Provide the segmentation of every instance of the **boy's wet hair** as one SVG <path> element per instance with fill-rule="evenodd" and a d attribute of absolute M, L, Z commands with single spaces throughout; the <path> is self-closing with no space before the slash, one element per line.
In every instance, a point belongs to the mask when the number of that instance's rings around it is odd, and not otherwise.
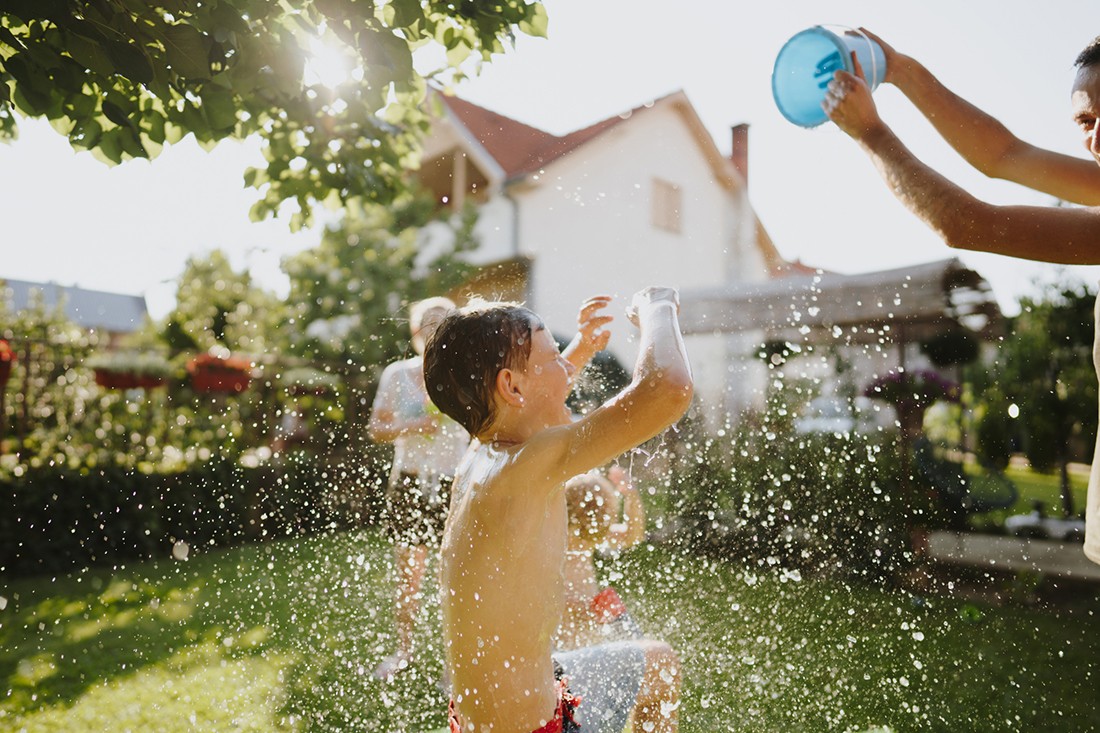
<path fill-rule="evenodd" d="M 597 473 L 591 472 L 570 479 L 565 485 L 565 493 L 570 537 L 575 537 L 583 541 L 598 543 L 605 538 L 611 525 L 617 518 L 617 493 L 609 479 Z"/>
<path fill-rule="evenodd" d="M 494 397 L 496 378 L 501 369 L 523 369 L 530 355 L 533 332 L 545 328 L 540 318 L 529 309 L 514 303 L 490 302 L 478 300 L 448 314 L 439 324 L 426 346 L 424 354 L 424 378 L 429 397 L 438 408 L 465 428 L 471 436 L 477 436 L 492 424 L 495 417 Z"/>

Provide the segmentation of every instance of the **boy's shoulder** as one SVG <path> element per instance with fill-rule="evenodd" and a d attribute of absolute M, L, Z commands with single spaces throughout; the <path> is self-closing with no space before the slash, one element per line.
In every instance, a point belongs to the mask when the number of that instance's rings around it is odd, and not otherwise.
<path fill-rule="evenodd" d="M 524 442 L 515 444 L 504 444 L 493 442 L 480 443 L 467 454 L 461 473 L 488 493 L 495 493 L 498 486 L 510 486 L 515 483 L 521 483 L 525 486 L 533 488 L 543 484 L 561 483 L 550 469 L 554 467 L 560 447 L 567 438 L 567 426 L 548 428 L 537 433 Z"/>

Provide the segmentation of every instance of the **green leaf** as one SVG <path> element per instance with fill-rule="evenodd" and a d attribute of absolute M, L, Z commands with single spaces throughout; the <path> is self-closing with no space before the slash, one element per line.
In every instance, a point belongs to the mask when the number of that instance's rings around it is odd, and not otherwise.
<path fill-rule="evenodd" d="M 449 47 L 446 53 L 446 57 L 447 61 L 450 66 L 458 66 L 468 58 L 472 50 L 463 40 L 451 47 Z"/>
<path fill-rule="evenodd" d="M 541 3 L 534 3 L 527 6 L 528 14 L 526 18 L 518 23 L 518 27 L 520 31 L 530 36 L 535 37 L 546 38 L 548 33 L 548 23 L 549 19 L 545 6 Z"/>
<path fill-rule="evenodd" d="M 231 130 L 236 125 L 236 106 L 233 94 L 223 88 L 212 85 L 207 85 L 203 88 L 201 96 L 203 111 L 211 129 L 219 131 Z"/>
<path fill-rule="evenodd" d="M 122 144 L 118 133 L 124 128 L 114 128 L 103 133 L 99 143 L 96 147 L 91 149 L 91 152 L 98 158 L 110 164 L 119 164 L 122 160 Z"/>
<path fill-rule="evenodd" d="M 124 111 L 117 105 L 105 99 L 102 104 L 102 110 L 107 119 L 119 126 L 126 127 L 130 126 L 131 122 L 125 111 Z"/>
<path fill-rule="evenodd" d="M 70 33 L 65 36 L 65 49 L 75 62 L 104 77 L 114 75 L 114 67 L 101 46 L 90 41 L 85 36 L 74 33 Z"/>
<path fill-rule="evenodd" d="M 188 131 L 180 125 L 170 120 L 166 120 L 164 129 L 165 133 L 164 142 L 168 144 L 173 144 L 177 143 L 185 137 Z"/>
<path fill-rule="evenodd" d="M 210 41 L 192 26 L 180 23 L 166 26 L 163 34 L 168 63 L 178 76 L 187 79 L 198 80 L 209 79 L 211 74 L 209 61 Z"/>
<path fill-rule="evenodd" d="M 115 67 L 117 72 L 134 82 L 140 84 L 145 84 L 153 81 L 153 70 L 151 62 L 144 50 L 126 41 L 106 41 L 105 46 L 106 54 Z"/>
<path fill-rule="evenodd" d="M 64 116 L 49 120 L 51 127 L 57 132 L 62 135 L 69 136 L 75 126 L 74 121 L 67 117 Z"/>
<path fill-rule="evenodd" d="M 420 4 L 419 0 L 392 0 L 390 6 L 392 13 L 387 24 L 394 28 L 407 28 L 412 26 L 423 19 L 423 10 Z"/>
<path fill-rule="evenodd" d="M 72 146 L 79 149 L 93 149 L 99 142 L 103 133 L 102 126 L 94 119 L 89 119 L 77 124 L 69 135 L 69 139 Z"/>
<path fill-rule="evenodd" d="M 141 141 L 139 135 L 135 129 L 128 127 L 126 128 L 119 128 L 119 138 L 124 152 L 128 155 L 134 158 L 147 158 L 150 156 Z"/>
<path fill-rule="evenodd" d="M 5 63 L 6 70 L 15 81 L 15 95 L 14 99 L 18 107 L 31 116 L 38 116 L 44 114 L 50 107 L 50 93 L 52 85 L 47 75 L 38 67 L 27 62 L 21 53 L 8 58 Z"/>

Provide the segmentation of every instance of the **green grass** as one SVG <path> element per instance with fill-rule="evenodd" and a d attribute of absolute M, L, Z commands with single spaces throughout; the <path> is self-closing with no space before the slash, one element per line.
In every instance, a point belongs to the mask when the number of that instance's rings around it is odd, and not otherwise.
<path fill-rule="evenodd" d="M 1062 516 L 1062 505 L 1060 475 L 1057 471 L 1048 474 L 1040 473 L 1028 467 L 1011 466 L 1004 471 L 1005 476 L 1015 484 L 1019 495 L 1015 504 L 1007 509 L 994 511 L 975 517 L 972 523 L 977 527 L 992 524 L 1000 525 L 1007 516 L 1017 514 L 1026 514 L 1033 511 L 1034 501 L 1043 502 L 1047 516 Z M 1072 467 L 1070 473 L 1070 482 L 1075 514 L 1080 516 L 1085 510 L 1088 479 L 1088 468 Z M 966 464 L 966 473 L 974 475 L 983 471 L 972 460 Z"/>
<path fill-rule="evenodd" d="M 390 554 L 374 530 L 269 543 L 108 571 L 92 570 L 65 577 L 0 582 L 0 731 L 350 731 L 429 730 L 444 725 L 444 698 L 434 685 L 440 673 L 437 604 L 419 632 L 428 653 L 412 671 L 389 685 L 371 680 L 370 669 L 390 649 Z M 685 672 L 682 731 L 847 731 L 887 725 L 891 731 L 1079 731 L 1100 729 L 1100 715 L 1093 694 L 1100 671 L 1100 605 L 1085 597 L 1071 609 L 995 608 L 796 576 L 776 569 L 752 571 L 655 548 L 639 548 L 607 571 L 636 616 L 652 635 L 667 638 L 682 654 Z"/>

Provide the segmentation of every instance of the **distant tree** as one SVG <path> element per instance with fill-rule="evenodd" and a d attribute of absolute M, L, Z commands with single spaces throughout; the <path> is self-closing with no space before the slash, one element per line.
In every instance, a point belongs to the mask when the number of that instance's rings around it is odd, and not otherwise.
<path fill-rule="evenodd" d="M 1060 470 L 1063 508 L 1068 516 L 1075 510 L 1069 483 L 1068 462 L 1085 457 L 1073 447 L 1090 445 L 1097 426 L 1097 381 L 1091 357 L 1094 330 L 1093 319 L 1094 293 L 1084 283 L 1063 283 L 1050 284 L 1039 297 L 1020 299 L 1021 313 L 1013 320 L 1012 331 L 1002 345 L 1003 370 L 999 385 L 1007 397 L 1018 405 L 1026 455 L 1037 470 Z"/>
<path fill-rule="evenodd" d="M 163 146 L 191 134 L 203 145 L 257 134 L 263 139 L 266 170 L 249 169 L 245 181 L 264 193 L 253 209 L 254 219 L 275 215 L 282 201 L 293 199 L 299 205 L 291 226 L 308 223 L 313 203 L 328 200 L 390 201 L 402 187 L 402 173 L 413 163 L 417 137 L 427 124 L 423 105 L 427 80 L 444 77 L 473 53 L 483 61 L 502 51 L 517 29 L 529 35 L 545 36 L 546 16 L 543 5 L 525 0 L 496 0 L 492 3 L 469 0 L 203 0 L 7 0 L 0 4 L 0 137 L 14 137 L 17 114 L 45 118 L 79 150 L 89 150 L 108 163 L 155 156 Z M 433 43 L 447 51 L 444 68 L 424 76 L 413 67 L 412 50 Z"/>
<path fill-rule="evenodd" d="M 255 285 L 247 271 L 234 271 L 224 251 L 214 250 L 208 254 L 189 258 L 179 279 L 175 306 L 165 319 L 161 332 L 162 338 L 172 351 L 203 351 L 220 344 L 231 351 L 258 352 L 266 349 L 284 319 L 286 306 L 275 294 Z"/>
<path fill-rule="evenodd" d="M 476 246 L 472 231 L 477 218 L 472 208 L 460 214 L 441 217 L 433 197 L 410 194 L 391 207 L 373 205 L 360 209 L 352 208 L 340 224 L 326 229 L 318 246 L 285 258 L 282 267 L 290 278 L 289 317 L 284 333 L 287 352 L 344 373 L 348 388 L 344 395 L 348 440 L 358 440 L 365 432 L 362 425 L 372 398 L 373 385 L 384 365 L 400 357 L 411 355 L 407 305 L 425 297 L 443 294 L 469 277 L 474 269 L 456 256 Z"/>
<path fill-rule="evenodd" d="M 287 257 L 282 265 L 290 280 L 289 304 L 293 327 L 288 330 L 290 351 L 306 358 L 379 368 L 408 351 L 407 305 L 421 298 L 444 293 L 467 278 L 474 270 L 455 256 L 476 246 L 472 233 L 475 217 L 472 209 L 454 217 L 440 216 L 432 197 L 408 195 L 392 207 L 371 206 L 351 210 L 341 223 L 326 230 L 318 246 Z"/>

